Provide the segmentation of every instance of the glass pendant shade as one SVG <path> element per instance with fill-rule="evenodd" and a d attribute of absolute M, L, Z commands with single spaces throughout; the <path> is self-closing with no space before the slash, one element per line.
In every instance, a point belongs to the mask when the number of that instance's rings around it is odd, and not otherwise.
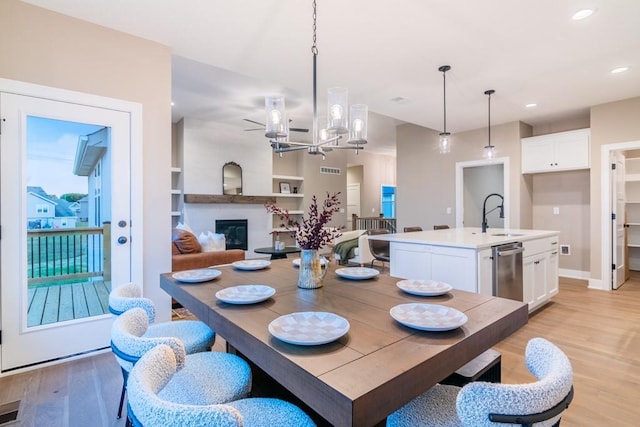
<path fill-rule="evenodd" d="M 350 111 L 350 115 L 349 138 L 348 143 L 353 144 L 367 144 L 368 111 L 368 107 L 363 104 L 356 104 L 351 106 Z"/>
<path fill-rule="evenodd" d="M 286 119 L 285 104 L 284 97 L 278 96 L 267 96 L 265 99 L 266 115 L 265 136 L 268 138 L 276 138 L 287 137 L 288 123 Z"/>
<path fill-rule="evenodd" d="M 441 154 L 445 154 L 450 152 L 451 148 L 450 139 L 450 133 L 446 132 L 442 132 L 444 133 L 440 133 L 439 150 Z"/>
<path fill-rule="evenodd" d="M 495 158 L 495 146 L 491 145 L 488 145 L 484 147 L 484 155 L 485 159 L 490 160 L 496 159 Z"/>
<path fill-rule="evenodd" d="M 337 134 L 345 134 L 349 131 L 347 127 L 348 121 L 348 92 L 347 88 L 337 87 L 333 87 L 328 90 L 328 104 L 327 115 L 328 113 L 327 129 L 331 132 Z"/>
<path fill-rule="evenodd" d="M 487 128 L 488 134 L 488 144 L 484 148 L 484 158 L 488 160 L 493 160 L 495 157 L 495 147 L 491 143 L 491 97 L 495 92 L 495 90 L 488 90 L 483 93 L 487 95 L 488 103 L 488 124 Z"/>

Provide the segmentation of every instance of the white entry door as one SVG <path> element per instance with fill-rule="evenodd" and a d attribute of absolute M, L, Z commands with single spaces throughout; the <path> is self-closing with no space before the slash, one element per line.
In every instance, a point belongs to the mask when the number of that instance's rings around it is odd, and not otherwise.
<path fill-rule="evenodd" d="M 361 211 L 361 207 L 360 202 L 361 192 L 360 183 L 347 184 L 347 220 L 348 228 L 351 229 L 352 227 L 352 215 L 357 215 L 355 216 L 360 217 Z"/>
<path fill-rule="evenodd" d="M 112 320 L 107 308 L 107 299 L 112 283 L 121 284 L 131 280 L 130 211 L 131 207 L 130 188 L 131 117 L 129 112 L 112 109 L 4 92 L 0 92 L 1 133 L 0 137 L 1 183 L 0 189 L 2 238 L 0 242 L 1 268 L 0 282 L 2 333 L 0 366 L 4 372 L 108 347 Z"/>

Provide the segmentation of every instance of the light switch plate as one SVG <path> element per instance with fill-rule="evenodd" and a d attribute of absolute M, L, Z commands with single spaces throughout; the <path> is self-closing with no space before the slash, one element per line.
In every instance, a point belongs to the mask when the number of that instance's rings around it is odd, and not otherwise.
<path fill-rule="evenodd" d="M 557 207 L 553 207 L 553 214 L 555 215 L 559 215 L 560 213 L 560 208 L 556 206 Z"/>

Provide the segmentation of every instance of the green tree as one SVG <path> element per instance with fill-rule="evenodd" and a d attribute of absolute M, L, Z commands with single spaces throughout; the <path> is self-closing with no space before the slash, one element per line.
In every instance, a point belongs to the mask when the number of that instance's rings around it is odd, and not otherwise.
<path fill-rule="evenodd" d="M 71 203 L 76 202 L 81 199 L 88 195 L 87 194 L 79 193 L 64 193 L 60 198 L 65 200 Z"/>

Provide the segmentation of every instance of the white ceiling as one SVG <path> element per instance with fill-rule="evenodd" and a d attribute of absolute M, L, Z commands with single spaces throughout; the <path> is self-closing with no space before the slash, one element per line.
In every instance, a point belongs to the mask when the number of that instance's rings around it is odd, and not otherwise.
<path fill-rule="evenodd" d="M 350 103 L 366 103 L 370 110 L 369 150 L 393 153 L 394 125 L 406 121 L 441 131 L 443 124 L 443 82 L 438 67 L 447 63 L 453 68 L 447 74 L 447 130 L 453 133 L 487 126 L 487 89 L 496 89 L 491 101 L 491 125 L 520 120 L 535 126 L 589 115 L 589 106 L 640 96 L 640 0 L 395 0 L 318 0 L 317 26 L 319 109 L 323 114 L 327 86 L 346 86 L 350 92 Z M 184 116 L 238 124 L 240 130 L 254 127 L 241 118 L 264 121 L 264 95 L 285 94 L 293 127 L 310 127 L 312 67 L 312 1 L 285 0 L 23 0 L 32 4 L 171 46 L 174 55 L 173 74 L 174 121 Z M 584 7 L 596 8 L 596 13 L 583 21 L 571 21 L 571 14 Z M 609 71 L 618 66 L 631 66 L 629 72 L 613 75 Z M 538 103 L 536 108 L 524 108 L 527 103 Z M 401 96 L 404 102 L 392 101 Z"/>

